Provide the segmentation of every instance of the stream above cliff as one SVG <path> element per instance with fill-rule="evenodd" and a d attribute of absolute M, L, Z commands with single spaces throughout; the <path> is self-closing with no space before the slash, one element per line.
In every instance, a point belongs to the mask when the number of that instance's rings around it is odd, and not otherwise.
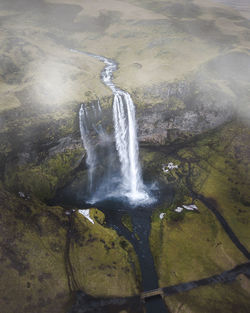
<path fill-rule="evenodd" d="M 250 80 L 250 40 L 249 0 L 177 0 L 105 0 L 86 1 L 76 0 L 0 0 L 0 9 L 0 261 L 0 309 L 5 313 L 145 313 L 145 305 L 148 312 L 193 313 L 249 313 L 250 301 L 249 259 L 250 255 Z M 160 287 L 161 297 L 149 298 L 143 304 L 141 291 Z M 151 203 L 129 201 L 139 194 L 156 201 Z M 75 51 L 89 51 L 94 54 L 83 54 Z"/>

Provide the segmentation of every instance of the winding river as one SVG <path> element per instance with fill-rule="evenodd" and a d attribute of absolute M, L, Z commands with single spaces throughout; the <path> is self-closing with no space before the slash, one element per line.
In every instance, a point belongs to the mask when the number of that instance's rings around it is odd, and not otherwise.
<path fill-rule="evenodd" d="M 120 164 L 119 191 L 115 196 L 102 197 L 96 198 L 95 207 L 104 212 L 107 226 L 116 230 L 119 235 L 125 237 L 133 245 L 139 260 L 142 277 L 142 290 L 146 291 L 158 288 L 158 279 L 149 243 L 149 238 L 152 212 L 158 204 L 145 201 L 150 195 L 142 180 L 141 172 L 138 155 L 138 144 L 136 136 L 136 126 L 134 105 L 129 95 L 115 86 L 112 81 L 112 72 L 117 69 L 116 63 L 104 57 L 88 54 L 105 63 L 105 67 L 101 74 L 102 82 L 111 89 L 114 95 L 113 110 L 113 116 L 115 135 L 115 149 L 110 149 L 112 153 L 116 150 Z M 166 286 L 163 290 L 166 296 L 190 290 L 202 286 L 217 283 L 234 281 L 238 275 L 244 274 L 249 278 L 250 272 L 250 262 L 237 266 L 231 270 L 199 280 L 179 284 L 175 286 Z M 96 157 L 95 144 L 90 141 L 91 126 L 97 134 L 104 138 L 108 137 L 99 121 L 99 131 L 90 122 L 90 115 L 86 106 L 82 103 L 79 114 L 79 118 L 82 140 L 86 150 L 93 158 L 87 157 L 87 162 L 91 187 L 92 189 L 95 167 Z M 80 291 L 77 296 L 77 301 L 71 313 L 80 312 L 78 308 L 92 303 L 101 313 L 105 305 L 115 312 L 134 306 L 135 312 L 141 313 L 142 309 L 139 297 L 115 299 L 93 299 Z M 187 177 L 187 186 L 194 197 L 200 199 L 216 217 L 229 237 L 239 250 L 250 260 L 249 253 L 236 236 L 224 218 L 210 201 L 192 190 L 192 187 Z M 81 196 L 82 192 L 81 185 L 72 193 L 71 186 L 66 186 L 55 202 L 67 203 L 76 207 L 88 208 L 92 205 Z M 165 313 L 169 311 L 161 297 L 148 298 L 144 304 L 147 313 Z M 159 189 L 153 196 L 168 207 L 174 199 L 174 188 L 164 185 L 164 191 Z M 133 232 L 129 231 L 122 222 L 123 215 L 129 215 L 132 222 Z M 91 111 L 95 117 L 101 114 L 101 109 L 99 99 L 96 107 Z M 169 146 L 167 151 L 162 146 L 161 151 L 169 155 Z M 129 133 L 129 122 L 132 126 L 131 139 Z M 124 160 L 120 153 L 124 152 L 128 159 Z M 123 197 L 116 197 L 126 192 L 125 202 Z M 136 180 L 132 184 L 128 184 L 132 178 Z M 121 128 L 127 135 L 122 139 L 123 134 Z M 70 262 L 67 270 L 71 272 Z M 74 289 L 74 280 L 72 280 L 72 289 Z M 107 146 L 109 141 L 104 141 Z M 122 125 L 123 122 L 128 126 Z M 132 117 L 128 118 L 130 113 Z"/>
<path fill-rule="evenodd" d="M 104 186 L 100 185 L 94 193 L 92 189 L 93 181 L 93 173 L 97 162 L 101 162 L 95 152 L 94 141 L 92 142 L 90 134 L 92 129 L 87 125 L 91 124 L 91 127 L 96 130 L 94 120 L 92 124 L 89 121 L 90 118 L 87 113 L 87 111 L 82 103 L 79 113 L 79 118 L 82 141 L 87 153 L 87 163 L 89 171 L 89 177 L 90 191 L 92 191 L 92 203 L 113 197 L 117 198 L 126 197 L 129 202 L 135 204 L 142 203 L 146 203 L 150 200 L 146 187 L 143 183 L 139 158 L 139 149 L 137 135 L 137 126 L 135 112 L 135 107 L 132 99 L 129 93 L 118 88 L 112 81 L 113 76 L 113 72 L 117 70 L 117 65 L 115 61 L 98 55 L 72 50 L 74 52 L 86 54 L 97 59 L 106 65 L 101 73 L 101 79 L 104 84 L 111 89 L 114 96 L 113 105 L 113 123 L 116 151 L 118 155 L 120 164 L 119 174 L 109 175 L 110 180 L 102 179 L 103 184 L 107 185 L 112 185 L 115 176 L 116 178 L 116 187 L 112 188 L 112 192 L 102 192 Z M 111 166 L 110 162 L 107 167 Z M 97 135 L 99 134 L 97 130 Z"/>
<path fill-rule="evenodd" d="M 144 184 L 142 179 L 141 168 L 139 161 L 139 148 L 137 136 L 137 129 L 134 103 L 128 92 L 126 92 L 115 86 L 112 80 L 113 76 L 113 72 L 117 70 L 117 65 L 115 61 L 98 55 L 72 50 L 73 52 L 86 54 L 97 59 L 106 65 L 101 73 L 101 79 L 104 84 L 111 89 L 114 96 L 113 105 L 113 120 L 115 143 L 116 151 L 118 155 L 120 167 L 119 172 L 119 178 L 116 182 L 115 192 L 113 187 L 110 194 L 102 185 L 113 185 L 114 176 L 117 180 L 117 172 L 110 176 L 111 169 L 107 170 L 109 174 L 106 179 L 101 179 L 101 186 L 98 186 L 98 182 L 94 182 L 94 173 L 96 165 L 98 162 L 98 154 L 95 150 L 95 141 L 91 139 L 91 132 L 99 133 L 95 126 L 97 120 L 93 118 L 91 123 L 90 121 L 91 117 L 88 113 L 88 108 L 82 103 L 79 113 L 79 123 L 82 141 L 87 153 L 87 157 L 86 162 L 88 167 L 89 189 L 95 194 L 91 196 L 91 201 L 87 200 L 105 213 L 107 227 L 108 226 L 116 230 L 118 234 L 123 236 L 131 242 L 137 254 L 139 260 L 142 276 L 142 287 L 144 291 L 158 288 L 158 279 L 149 245 L 149 238 L 151 223 L 152 208 L 151 204 L 155 202 L 155 198 Z M 163 313 L 168 311 L 161 297 L 156 297 L 146 301 L 145 306 L 148 313 Z M 133 225 L 133 232 L 131 232 L 122 224 L 122 216 L 127 213 L 130 217 Z M 93 184 L 97 184 L 97 188 L 93 189 Z M 108 134 L 105 134 L 104 138 L 108 138 Z M 102 108 L 97 108 L 100 113 Z M 169 192 L 170 198 L 173 192 Z M 109 144 L 106 140 L 105 145 Z M 111 148 L 110 153 L 114 152 Z M 105 132 L 102 127 L 102 133 Z M 99 100 L 97 105 L 100 106 Z M 111 165 L 107 164 L 107 168 Z"/>

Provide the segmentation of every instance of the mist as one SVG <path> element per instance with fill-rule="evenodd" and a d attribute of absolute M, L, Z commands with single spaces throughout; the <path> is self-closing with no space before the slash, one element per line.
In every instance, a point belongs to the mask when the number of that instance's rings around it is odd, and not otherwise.
<path fill-rule="evenodd" d="M 194 313 L 233 312 L 249 313 L 250 233 L 250 148 L 250 0 L 0 0 L 0 255 L 0 306 L 4 313 L 20 312 L 25 313 L 115 313 L 173 313 L 177 311 Z"/>

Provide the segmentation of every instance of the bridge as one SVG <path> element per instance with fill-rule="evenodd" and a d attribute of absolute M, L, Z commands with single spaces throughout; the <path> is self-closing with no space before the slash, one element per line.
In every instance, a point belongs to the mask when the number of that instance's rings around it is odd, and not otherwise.
<path fill-rule="evenodd" d="M 239 274 L 243 274 L 250 277 L 250 262 L 247 262 L 236 266 L 230 270 L 205 278 L 198 280 L 191 281 L 161 288 L 154 289 L 147 291 L 141 292 L 140 297 L 141 301 L 145 302 L 145 299 L 160 295 L 162 298 L 164 295 L 168 296 L 182 292 L 188 291 L 201 286 L 205 286 L 213 284 L 218 284 L 235 281 Z"/>
<path fill-rule="evenodd" d="M 163 288 L 156 288 L 158 289 L 148 290 L 150 291 L 145 291 L 141 293 L 140 297 L 142 301 L 145 301 L 146 298 L 149 298 L 160 295 L 162 298 L 164 295 L 164 293 Z"/>

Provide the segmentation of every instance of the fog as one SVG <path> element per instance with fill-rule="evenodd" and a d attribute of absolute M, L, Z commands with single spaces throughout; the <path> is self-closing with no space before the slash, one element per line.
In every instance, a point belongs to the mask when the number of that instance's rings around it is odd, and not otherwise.
<path fill-rule="evenodd" d="M 166 312 L 249 312 L 249 283 L 243 274 L 249 273 L 249 260 L 250 182 L 250 37 L 249 0 L 57 0 L 0 0 L 0 249 L 1 254 L 0 281 L 0 305 L 2 313 L 24 312 L 49 313 L 74 312 Z M 158 296 L 149 300 L 144 311 L 144 292 L 160 287 Z M 190 286 L 203 288 L 188 291 Z M 203 282 L 219 286 L 205 286 Z M 227 281 L 232 284 L 220 284 Z"/>
<path fill-rule="evenodd" d="M 112 94 L 98 81 L 101 65 L 87 57 L 73 55 L 69 50 L 73 48 L 113 58 L 119 63 L 119 69 L 115 75 L 116 82 L 130 92 L 136 92 L 137 102 L 156 103 L 170 100 L 165 97 L 166 91 L 173 82 L 185 81 L 189 84 L 194 83 L 202 97 L 207 97 L 209 101 L 202 99 L 201 108 L 210 106 L 219 110 L 229 110 L 245 119 L 250 119 L 249 99 L 250 87 L 249 83 L 250 65 L 250 21 L 239 13 L 243 10 L 247 12 L 249 8 L 247 1 L 217 1 L 228 3 L 227 7 L 214 2 L 194 1 L 163 2 L 157 1 L 121 1 L 109 0 L 105 1 L 57 0 L 44 1 L 18 0 L 2 0 L 0 4 L 1 45 L 0 64 L 1 85 L 0 112 L 19 107 L 29 107 L 29 112 L 43 109 L 50 111 L 74 102 L 105 97 Z M 229 6 L 238 7 L 239 11 L 233 9 Z M 151 90 L 150 95 L 145 90 Z"/>

